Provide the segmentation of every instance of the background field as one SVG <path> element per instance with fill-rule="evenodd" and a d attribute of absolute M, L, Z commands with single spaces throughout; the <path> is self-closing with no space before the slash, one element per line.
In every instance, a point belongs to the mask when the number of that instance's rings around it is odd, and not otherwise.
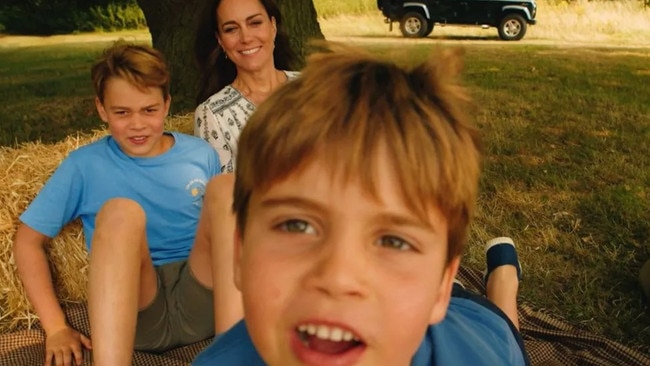
<path fill-rule="evenodd" d="M 650 34 L 648 26 L 650 22 L 650 9 L 644 8 L 643 2 L 638 0 L 608 1 L 595 1 L 579 0 L 573 1 L 551 0 L 537 0 L 538 10 L 537 18 L 538 24 L 529 28 L 525 40 L 542 40 L 555 43 L 572 42 L 606 42 L 620 44 L 650 44 Z M 337 0 L 314 0 L 320 16 L 327 21 L 321 24 L 325 33 L 354 36 L 373 36 L 400 35 L 398 23 L 394 23 L 392 32 L 388 32 L 388 25 L 383 23 L 383 17 L 376 7 L 376 0 L 341 1 Z M 497 39 L 496 28 L 484 29 L 476 27 L 436 26 L 430 38 L 488 38 Z"/>
<path fill-rule="evenodd" d="M 142 42 L 150 42 L 148 32 L 136 31 L 67 36 L 33 37 L 0 37 L 0 145 L 14 145 L 19 142 L 36 140 L 55 141 L 71 133 L 90 130 L 98 125 L 89 95 L 88 66 L 100 51 L 114 39 L 121 37 Z M 517 44 L 551 45 L 562 47 L 605 47 L 650 48 L 650 11 L 638 0 L 601 2 L 581 0 L 570 3 L 550 0 L 538 1 L 538 24 L 529 28 L 526 38 Z M 375 0 L 343 1 L 337 0 L 314 0 L 323 32 L 328 39 L 346 42 L 413 44 L 436 42 L 462 44 L 502 44 L 498 39 L 496 29 L 482 29 L 478 27 L 437 26 L 429 38 L 422 40 L 405 40 L 399 33 L 397 23 L 391 33 L 377 8 Z"/>
<path fill-rule="evenodd" d="M 465 264 L 483 269 L 482 242 L 492 236 L 509 235 L 517 241 L 524 267 L 521 297 L 540 308 L 546 308 L 575 324 L 650 352 L 650 316 L 635 278 L 642 263 L 650 257 L 649 150 L 650 138 L 650 31 L 650 14 L 638 1 L 618 3 L 578 2 L 572 4 L 539 2 L 539 25 L 531 27 L 524 42 L 508 43 L 496 41 L 496 29 L 450 27 L 436 28 L 428 40 L 403 40 L 395 29 L 391 34 L 372 1 L 315 0 L 326 37 L 352 43 L 409 65 L 424 59 L 432 48 L 462 46 L 466 52 L 466 81 L 475 95 L 477 120 L 485 142 L 485 172 L 482 180 L 479 216 L 474 226 Z M 0 145 L 34 138 L 50 141 L 99 125 L 92 104 L 88 67 L 99 51 L 117 37 L 149 42 L 146 32 L 35 38 L 0 38 Z"/>

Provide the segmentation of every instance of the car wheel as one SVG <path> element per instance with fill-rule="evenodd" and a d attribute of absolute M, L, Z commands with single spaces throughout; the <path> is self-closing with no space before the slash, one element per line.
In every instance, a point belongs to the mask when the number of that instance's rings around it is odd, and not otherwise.
<path fill-rule="evenodd" d="M 433 22 L 429 22 L 429 25 L 426 32 L 424 33 L 423 37 L 425 37 L 429 36 L 432 32 L 434 28 L 434 24 Z"/>
<path fill-rule="evenodd" d="M 500 39 L 508 41 L 513 40 L 519 40 L 523 38 L 526 32 L 527 28 L 527 23 L 521 15 L 517 14 L 507 14 L 502 20 L 498 29 Z"/>
<path fill-rule="evenodd" d="M 400 22 L 400 29 L 403 35 L 403 36 L 411 38 L 418 38 L 426 36 L 427 32 L 429 29 L 429 21 L 421 14 L 417 12 L 407 12 L 402 18 Z"/>

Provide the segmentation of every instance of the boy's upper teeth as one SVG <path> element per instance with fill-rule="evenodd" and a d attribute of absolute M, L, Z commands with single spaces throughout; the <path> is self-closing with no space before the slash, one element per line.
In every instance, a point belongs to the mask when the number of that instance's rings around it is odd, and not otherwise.
<path fill-rule="evenodd" d="M 305 324 L 298 326 L 298 330 L 303 333 L 307 333 L 308 335 L 315 336 L 320 339 L 333 341 L 337 342 L 342 341 L 359 341 L 359 339 L 351 332 L 338 327 L 325 325 Z"/>

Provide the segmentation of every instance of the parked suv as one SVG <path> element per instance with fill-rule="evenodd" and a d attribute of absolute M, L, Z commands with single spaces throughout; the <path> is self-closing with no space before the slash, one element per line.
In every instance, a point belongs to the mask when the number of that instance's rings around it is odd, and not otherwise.
<path fill-rule="evenodd" d="M 532 25 L 536 23 L 535 17 L 537 8 L 535 0 L 377 0 L 378 7 L 386 18 L 386 22 L 390 24 L 391 31 L 393 22 L 399 22 L 401 31 L 404 36 L 414 38 L 427 36 L 432 32 L 435 23 L 441 24 L 476 25 L 487 27 L 497 27 L 499 36 L 502 40 L 519 40 L 523 38 L 526 32 L 528 23 Z"/>

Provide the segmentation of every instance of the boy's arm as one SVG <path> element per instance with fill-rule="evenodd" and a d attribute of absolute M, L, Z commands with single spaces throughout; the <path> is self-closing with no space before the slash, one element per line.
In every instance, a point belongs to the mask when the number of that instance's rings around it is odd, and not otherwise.
<path fill-rule="evenodd" d="M 45 235 L 31 228 L 22 222 L 16 233 L 13 250 L 19 274 L 25 288 L 28 298 L 35 310 L 46 333 L 46 365 L 49 365 L 53 358 L 62 357 L 69 360 L 73 355 L 79 365 L 81 361 L 81 344 L 90 349 L 90 340 L 73 329 L 68 325 L 55 293 L 48 261 L 44 247 L 49 238 Z M 56 364 L 62 364 L 63 360 L 57 360 Z"/>
<path fill-rule="evenodd" d="M 55 330 L 60 329 L 66 326 L 66 320 L 55 294 L 50 270 L 44 246 L 49 239 L 48 237 L 22 223 L 16 233 L 14 244 L 14 254 L 19 274 L 24 286 L 29 299 L 40 319 L 41 325 L 48 334 Z"/>

